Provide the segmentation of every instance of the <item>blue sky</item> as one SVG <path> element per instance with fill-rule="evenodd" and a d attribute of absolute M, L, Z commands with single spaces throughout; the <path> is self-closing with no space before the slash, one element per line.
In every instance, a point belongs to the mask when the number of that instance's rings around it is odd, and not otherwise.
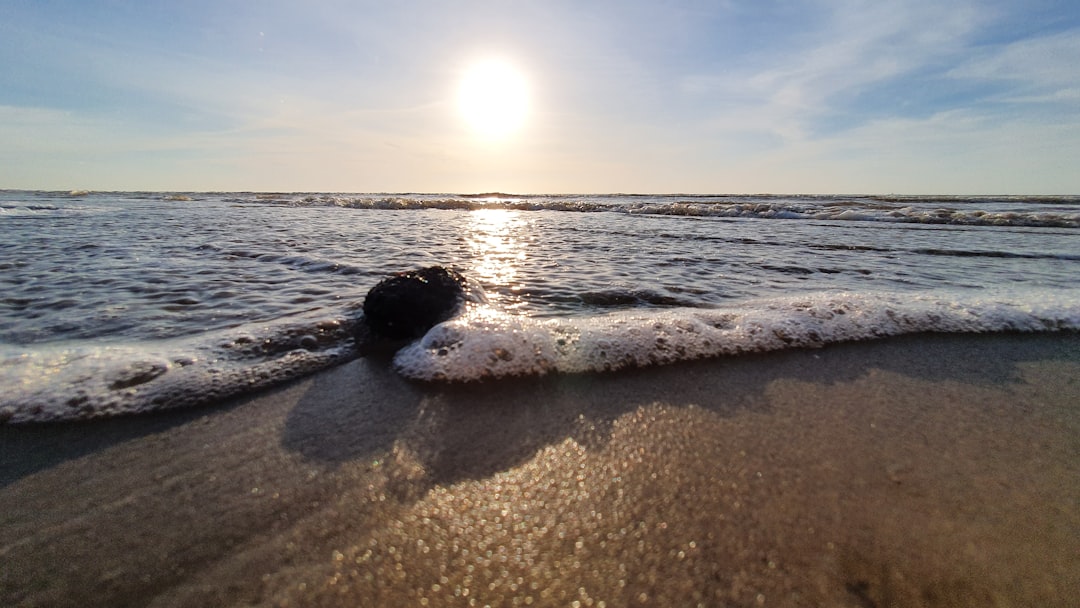
<path fill-rule="evenodd" d="M 590 192 L 959 193 L 1080 194 L 1080 3 L 1069 1 L 664 1 L 424 2 L 190 0 L 183 2 L 0 0 L 0 187 L 42 189 L 257 190 L 380 192 Z M 478 138 L 461 120 L 455 105 L 456 87 L 472 63 L 493 56 L 515 65 L 529 82 L 529 112 L 521 130 L 497 142 Z"/>

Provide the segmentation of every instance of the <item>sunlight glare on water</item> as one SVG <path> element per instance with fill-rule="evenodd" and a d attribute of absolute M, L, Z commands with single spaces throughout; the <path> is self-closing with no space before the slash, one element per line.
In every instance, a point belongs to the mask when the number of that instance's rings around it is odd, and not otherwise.
<path fill-rule="evenodd" d="M 519 268 L 528 257 L 520 237 L 521 233 L 527 229 L 527 223 L 521 216 L 520 211 L 497 209 L 480 209 L 469 212 L 468 232 L 466 237 L 475 264 L 469 273 L 491 292 L 493 287 L 503 294 L 507 291 L 514 292 L 521 288 L 519 273 Z M 503 306 L 513 309 L 515 302 L 499 302 Z"/>

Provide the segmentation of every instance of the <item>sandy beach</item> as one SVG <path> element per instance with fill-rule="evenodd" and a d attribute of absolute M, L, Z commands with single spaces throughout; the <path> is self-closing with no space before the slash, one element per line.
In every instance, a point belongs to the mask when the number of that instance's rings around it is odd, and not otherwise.
<path fill-rule="evenodd" d="M 212 407 L 88 423 L 0 428 L 0 604 L 7 606 L 852 606 L 1073 606 L 1080 591 L 1080 334 L 923 336 L 713 360 L 603 375 L 562 376 L 455 386 L 409 383 L 392 372 L 386 359 L 363 358 L 261 394 Z"/>

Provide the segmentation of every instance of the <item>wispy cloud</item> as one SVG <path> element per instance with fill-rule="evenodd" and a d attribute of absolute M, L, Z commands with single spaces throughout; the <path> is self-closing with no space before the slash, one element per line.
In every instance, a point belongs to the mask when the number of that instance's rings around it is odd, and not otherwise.
<path fill-rule="evenodd" d="M 961 51 L 980 21 L 979 14 L 967 3 L 916 2 L 894 3 L 851 1 L 823 4 L 820 8 L 826 12 L 821 30 L 813 32 L 780 32 L 775 44 L 786 50 L 773 56 L 770 64 L 754 72 L 737 69 L 718 75 L 693 74 L 687 77 L 683 84 L 688 91 L 719 98 L 720 107 L 710 122 L 717 129 L 755 129 L 776 134 L 787 140 L 801 140 L 816 130 L 816 121 L 825 115 L 843 108 L 869 88 L 939 65 Z"/>
<path fill-rule="evenodd" d="M 948 75 L 957 79 L 987 81 L 1008 85 L 1003 100 L 1023 103 L 1074 102 L 1080 86 L 1080 29 L 1071 29 L 1059 33 L 1021 40 L 1003 46 L 980 50 L 974 57 L 949 70 Z"/>

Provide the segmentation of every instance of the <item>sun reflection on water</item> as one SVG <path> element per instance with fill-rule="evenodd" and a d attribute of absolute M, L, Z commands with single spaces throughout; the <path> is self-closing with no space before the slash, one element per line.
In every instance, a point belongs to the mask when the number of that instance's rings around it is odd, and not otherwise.
<path fill-rule="evenodd" d="M 475 259 L 470 274 L 485 287 L 489 299 L 508 311 L 524 304 L 516 294 L 522 287 L 519 281 L 520 267 L 528 257 L 520 236 L 527 226 L 519 211 L 504 209 L 480 209 L 469 212 L 469 231 L 466 240 Z"/>

